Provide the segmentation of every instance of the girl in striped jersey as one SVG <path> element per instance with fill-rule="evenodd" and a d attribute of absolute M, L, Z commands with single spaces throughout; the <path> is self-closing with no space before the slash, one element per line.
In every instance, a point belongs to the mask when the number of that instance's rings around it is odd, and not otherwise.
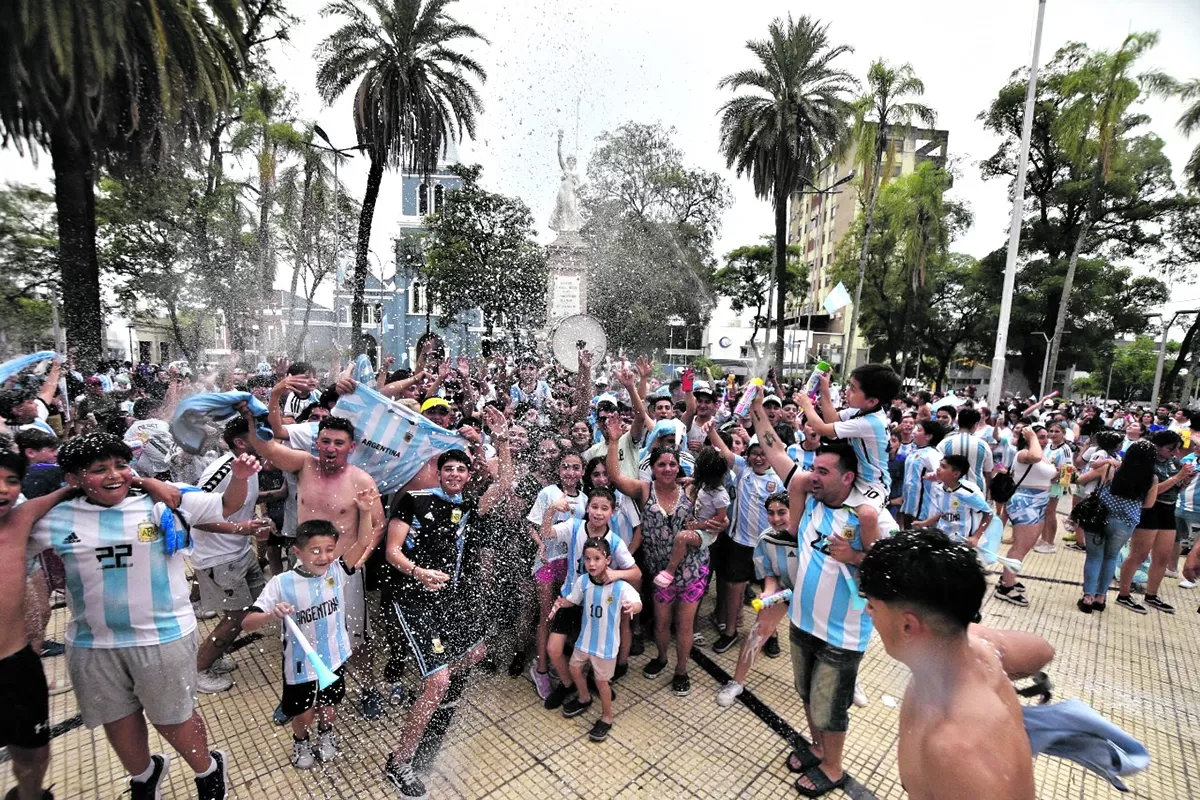
<path fill-rule="evenodd" d="M 613 580 L 608 574 L 611 557 L 611 546 L 607 538 L 591 536 L 583 545 L 583 563 L 587 574 L 578 576 L 567 596 L 557 598 L 551 610 L 551 618 L 564 606 L 578 606 L 581 611 L 582 625 L 570 663 L 570 673 L 579 693 L 564 704 L 563 715 L 568 717 L 578 716 L 593 704 L 583 672 L 584 665 L 590 664 L 601 703 L 601 715 L 588 734 L 592 741 L 601 742 L 606 739 L 613 723 L 613 694 L 610 687 L 620 649 L 622 622 L 642 610 L 640 597 L 631 585 L 622 580 Z"/>
<path fill-rule="evenodd" d="M 1192 532 L 1200 525 L 1200 480 L 1194 480 L 1180 491 L 1176 506 L 1176 541 L 1174 557 L 1170 563 L 1170 568 L 1174 569 L 1181 551 L 1190 542 L 1192 549 L 1196 549 L 1197 543 Z M 1182 576 L 1178 586 L 1183 589 L 1195 589 L 1196 583 Z M 1181 463 L 1197 465 L 1197 453 L 1192 453 L 1181 459 Z"/>
<path fill-rule="evenodd" d="M 914 430 L 914 440 L 919 448 L 905 460 L 900 523 L 906 530 L 915 519 L 924 519 L 932 514 L 932 484 L 941 456 L 938 446 L 944 436 L 944 428 L 934 420 L 920 420 Z"/>

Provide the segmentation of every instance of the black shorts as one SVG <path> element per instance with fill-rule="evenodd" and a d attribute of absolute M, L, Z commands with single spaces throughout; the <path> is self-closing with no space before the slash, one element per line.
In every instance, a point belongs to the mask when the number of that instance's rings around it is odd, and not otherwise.
<path fill-rule="evenodd" d="M 3 721 L 0 725 L 0 746 L 34 749 L 49 745 L 49 719 L 48 687 L 40 658 L 28 645 L 17 652 L 0 660 L 0 705 L 3 709 Z"/>
<path fill-rule="evenodd" d="M 582 627 L 582 606 L 563 606 L 557 611 L 551 623 L 551 633 L 562 634 L 573 644 L 580 634 Z"/>
<path fill-rule="evenodd" d="M 399 626 L 415 658 L 422 680 L 459 659 L 484 640 L 485 626 L 475 607 L 464 598 L 459 603 L 447 602 L 450 598 L 437 598 L 405 592 L 394 594 L 392 608 Z"/>
<path fill-rule="evenodd" d="M 1142 509 L 1139 522 L 1135 528 L 1145 530 L 1176 530 L 1174 503 L 1155 503 L 1152 507 Z"/>
<path fill-rule="evenodd" d="M 320 689 L 317 681 L 295 684 L 284 683 L 281 705 L 282 712 L 290 717 L 296 717 L 311 709 L 338 705 L 345 696 L 345 685 L 343 677 L 344 664 L 334 671 L 339 680 L 324 689 Z"/>
<path fill-rule="evenodd" d="M 713 560 L 718 579 L 723 582 L 733 584 L 750 582 L 754 580 L 756 576 L 753 558 L 754 548 L 750 546 L 740 544 L 728 537 L 723 537 L 717 555 Z"/>

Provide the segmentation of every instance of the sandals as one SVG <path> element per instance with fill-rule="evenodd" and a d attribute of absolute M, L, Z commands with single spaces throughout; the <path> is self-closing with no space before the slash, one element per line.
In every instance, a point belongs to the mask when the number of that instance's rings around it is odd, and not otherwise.
<path fill-rule="evenodd" d="M 796 790 L 803 796 L 813 798 L 820 797 L 845 786 L 849 776 L 844 772 L 840 779 L 833 781 L 817 766 L 806 770 L 803 774 L 812 784 L 814 788 L 810 788 L 802 785 L 799 778 L 794 784 Z"/>
<path fill-rule="evenodd" d="M 789 772 L 796 773 L 806 773 L 811 769 L 821 764 L 821 759 L 817 757 L 809 750 L 806 747 L 803 751 L 797 750 L 790 753 L 785 761 L 785 765 Z"/>

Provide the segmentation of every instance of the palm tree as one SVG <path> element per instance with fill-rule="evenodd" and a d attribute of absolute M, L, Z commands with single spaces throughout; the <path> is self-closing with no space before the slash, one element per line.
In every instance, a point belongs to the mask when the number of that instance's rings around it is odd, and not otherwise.
<path fill-rule="evenodd" d="M 830 46 L 826 26 L 804 15 L 794 22 L 789 14 L 786 22 L 777 18 L 769 26 L 767 40 L 751 40 L 745 45 L 759 61 L 758 68 L 738 71 L 721 79 L 719 88 L 752 90 L 725 103 L 721 108 L 720 147 L 728 167 L 736 167 L 737 176 L 749 175 L 757 197 L 773 200 L 775 216 L 774 270 L 777 292 L 775 363 L 777 376 L 783 378 L 785 315 L 787 275 L 786 254 L 788 198 L 806 184 L 824 160 L 837 151 L 846 138 L 850 108 L 848 99 L 858 85 L 852 74 L 831 65 L 838 56 L 853 50 L 847 45 Z"/>
<path fill-rule="evenodd" d="M 1115 53 L 1098 52 L 1064 79 L 1063 92 L 1068 101 L 1062 115 L 1062 129 L 1058 132 L 1065 142 L 1068 155 L 1077 166 L 1087 165 L 1091 172 L 1087 182 L 1086 209 L 1068 262 L 1044 379 L 1043 393 L 1052 388 L 1079 256 L 1091 227 L 1105 214 L 1102 194 L 1115 164 L 1122 156 L 1119 137 L 1126 124 L 1125 112 L 1137 99 L 1143 89 L 1153 94 L 1170 95 L 1178 84 L 1163 73 L 1152 71 L 1133 78 L 1131 71 L 1137 59 L 1157 44 L 1158 33 L 1130 33 Z"/>
<path fill-rule="evenodd" d="M 910 63 L 893 68 L 880 58 L 872 63 L 867 74 L 868 91 L 855 104 L 855 120 L 852 136 L 857 164 L 863 171 L 863 185 L 867 191 L 865 227 L 860 257 L 843 372 L 848 373 L 855 365 L 855 345 L 862 289 L 866 271 L 869 246 L 880 187 L 889 177 L 881 174 L 885 151 L 890 165 L 895 154 L 889 135 L 905 136 L 915 117 L 928 126 L 934 125 L 935 114 L 929 106 L 916 102 L 901 100 L 906 97 L 924 95 L 924 84 L 915 74 Z"/>
<path fill-rule="evenodd" d="M 1200 77 L 1178 86 L 1178 91 L 1181 99 L 1185 102 L 1190 102 L 1177 123 L 1178 130 L 1186 136 L 1190 136 L 1195 131 L 1200 129 Z M 1185 168 L 1185 176 L 1188 186 L 1195 190 L 1200 191 L 1200 144 L 1193 150 Z"/>
<path fill-rule="evenodd" d="M 168 144 L 183 136 L 194 136 L 205 125 L 211 113 L 227 105 L 241 79 L 245 44 L 243 5 L 237 0 L 108 0 L 98 3 L 73 0 L 12 0 L 0 29 L 0 49 L 11 68 L 0 70 L 0 144 L 49 150 L 54 171 L 64 308 L 68 337 L 83 368 L 90 368 L 101 354 L 103 329 L 96 244 L 95 188 L 97 168 L 115 160 L 146 161 L 165 154 Z"/>
<path fill-rule="evenodd" d="M 470 26 L 459 23 L 444 10 L 454 0 L 335 0 L 323 8 L 322 15 L 343 17 L 347 22 L 320 44 L 316 53 L 321 63 L 317 75 L 317 88 L 326 103 L 333 103 L 354 81 L 359 81 L 354 104 L 354 118 L 358 140 L 370 159 L 366 190 L 361 207 L 353 282 L 351 340 L 357 353 L 364 351 L 361 333 L 371 228 L 384 168 L 402 166 L 429 174 L 452 136 L 460 141 L 464 132 L 473 136 L 482 104 L 470 77 L 486 82 L 486 72 L 477 61 L 449 46 L 458 39 L 488 41 Z"/>

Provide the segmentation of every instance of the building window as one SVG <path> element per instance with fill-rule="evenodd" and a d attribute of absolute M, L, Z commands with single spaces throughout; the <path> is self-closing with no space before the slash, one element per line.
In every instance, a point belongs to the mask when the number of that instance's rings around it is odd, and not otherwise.
<path fill-rule="evenodd" d="M 419 184 L 418 190 L 418 210 L 420 215 L 425 215 L 429 213 L 428 190 L 427 183 L 423 182 Z"/>
<path fill-rule="evenodd" d="M 165 365 L 170 361 L 170 344 L 167 342 L 160 342 L 159 346 L 160 354 L 160 364 Z"/>
<path fill-rule="evenodd" d="M 410 291 L 410 313 L 416 315 L 425 314 L 426 310 L 425 303 L 426 299 L 421 285 L 418 281 L 414 281 L 411 286 Z"/>
<path fill-rule="evenodd" d="M 445 186 L 439 184 L 434 187 L 433 193 L 434 197 L 434 212 L 439 214 L 442 210 L 444 201 Z"/>

